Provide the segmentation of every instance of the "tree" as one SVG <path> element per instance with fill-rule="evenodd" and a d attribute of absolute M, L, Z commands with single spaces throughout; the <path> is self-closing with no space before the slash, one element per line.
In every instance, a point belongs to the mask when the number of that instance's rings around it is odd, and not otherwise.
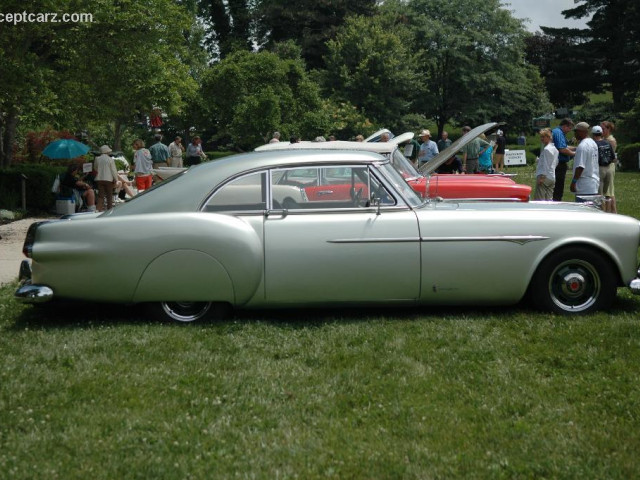
<path fill-rule="evenodd" d="M 640 94 L 638 94 L 631 109 L 622 115 L 622 121 L 618 126 L 623 136 L 630 142 L 640 142 Z"/>
<path fill-rule="evenodd" d="M 631 107 L 640 86 L 640 12 L 640 4 L 635 0 L 576 0 L 576 7 L 562 12 L 565 17 L 579 19 L 593 15 L 591 20 L 587 22 L 588 28 L 584 30 L 543 28 L 544 33 L 570 41 L 571 37 L 583 39 L 564 53 L 571 63 L 586 63 L 588 67 L 585 73 L 595 81 L 590 89 L 595 90 L 610 87 L 613 94 L 614 107 L 615 111 L 625 111 Z M 579 79 L 583 72 L 573 70 L 562 77 L 567 78 Z"/>
<path fill-rule="evenodd" d="M 236 51 L 217 64 L 213 65 L 203 78 L 202 96 L 209 120 L 217 129 L 219 137 L 226 136 L 230 137 L 235 145 L 242 149 L 250 149 L 266 141 L 271 133 L 277 130 L 286 135 L 317 135 L 322 132 L 314 133 L 310 131 L 312 126 L 317 129 L 326 128 L 326 122 L 323 118 L 319 86 L 310 80 L 300 59 L 283 59 L 274 53 L 264 51 L 258 52 Z"/>
<path fill-rule="evenodd" d="M 403 40 L 398 28 L 392 28 L 388 21 L 381 16 L 369 17 L 358 16 L 347 19 L 345 25 L 339 29 L 334 40 L 327 42 L 326 70 L 324 74 L 324 83 L 333 98 L 339 102 L 348 102 L 354 105 L 372 122 L 392 129 L 397 128 L 400 118 L 409 112 L 411 103 L 417 89 L 415 61 L 407 47 L 406 36 Z"/>
<path fill-rule="evenodd" d="M 525 31 L 521 20 L 515 19 L 508 10 L 502 8 L 500 0 L 463 0 L 456 2 L 441 0 L 412 0 L 407 3 L 390 4 L 388 8 L 394 8 L 398 19 L 404 20 L 414 32 L 414 47 L 421 53 L 417 62 L 422 82 L 422 92 L 418 95 L 416 104 L 418 111 L 435 120 L 440 134 L 446 123 L 452 119 L 460 122 L 517 119 L 522 122 L 522 112 L 541 113 L 550 107 L 544 96 L 544 90 L 535 71 L 526 65 L 523 59 Z"/>
<path fill-rule="evenodd" d="M 114 124 L 114 148 L 118 148 L 122 126 L 130 123 L 139 112 L 149 112 L 156 106 L 169 113 L 177 113 L 184 101 L 184 96 L 195 90 L 196 85 L 191 77 L 189 67 L 183 63 L 185 36 L 193 20 L 183 7 L 170 0 L 131 0 L 127 2 L 95 2 L 92 6 L 93 21 L 81 23 L 23 23 L 5 26 L 0 37 L 0 70 L 4 73 L 0 88 L 0 132 L 2 136 L 0 155 L 2 167 L 11 163 L 14 140 L 19 123 L 33 127 L 49 123 L 61 127 L 81 128 L 91 121 L 111 120 Z M 42 0 L 30 5 L 34 12 L 77 11 L 77 6 L 66 0 L 62 2 Z M 14 1 L 5 11 L 24 12 L 24 5 Z"/>
<path fill-rule="evenodd" d="M 208 38 L 206 42 L 211 53 L 218 58 L 223 59 L 237 49 L 250 50 L 254 39 L 253 24 L 254 9 L 251 4 L 254 3 L 246 0 L 198 0 L 198 7 L 200 15 L 210 25 Z"/>
<path fill-rule="evenodd" d="M 261 0 L 257 9 L 258 44 L 267 46 L 288 40 L 294 40 L 302 49 L 302 56 L 309 68 L 324 68 L 324 57 L 327 52 L 326 42 L 335 37 L 337 31 L 349 16 L 356 15 L 369 16 L 375 14 L 376 0 L 300 0 L 293 4 L 287 0 Z"/>
<path fill-rule="evenodd" d="M 86 106 L 90 106 L 96 118 L 107 118 L 114 122 L 114 149 L 119 149 L 122 127 L 130 123 L 138 116 L 146 116 L 156 107 L 169 114 L 177 114 L 183 106 L 186 100 L 198 87 L 192 76 L 192 69 L 183 60 L 188 57 L 186 34 L 190 31 L 194 18 L 182 7 L 171 0 L 154 0 L 153 4 L 142 0 L 134 0 L 130 2 L 104 3 L 94 13 L 94 23 L 77 40 L 77 46 L 71 59 L 76 63 L 79 74 L 90 80 L 91 90 L 82 98 Z"/>
<path fill-rule="evenodd" d="M 569 52 L 575 51 L 582 40 L 580 36 L 558 36 L 537 32 L 525 38 L 525 56 L 527 63 L 538 67 L 548 92 L 550 100 L 556 108 L 564 107 L 568 108 L 582 104 L 588 99 L 587 93 L 598 86 L 598 80 L 593 74 L 593 67 L 589 61 L 590 57 L 584 55 L 577 57 Z"/>
<path fill-rule="evenodd" d="M 0 167 L 8 167 L 12 162 L 15 139 L 20 121 L 37 119 L 41 121 L 49 120 L 59 114 L 59 110 L 62 105 L 58 100 L 56 88 L 63 79 L 64 66 L 58 66 L 60 49 L 67 44 L 77 31 L 83 28 L 83 24 L 57 24 L 34 22 L 9 23 L 5 22 L 0 37 L 0 70 L 2 77 L 0 84 Z M 32 5 L 35 11 L 41 12 L 65 10 L 68 1 L 59 2 L 55 7 L 48 2 L 37 2 L 39 5 Z M 24 3 L 9 0 L 3 3 L 3 12 L 25 12 Z"/>

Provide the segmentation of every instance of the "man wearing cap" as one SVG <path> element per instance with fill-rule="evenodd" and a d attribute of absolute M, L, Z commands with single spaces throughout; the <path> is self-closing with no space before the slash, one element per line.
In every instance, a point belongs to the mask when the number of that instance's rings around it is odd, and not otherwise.
<path fill-rule="evenodd" d="M 617 213 L 614 194 L 615 157 L 615 153 L 611 143 L 603 138 L 603 129 L 597 125 L 592 128 L 592 136 L 598 148 L 598 157 L 600 182 L 598 192 L 600 195 L 604 195 L 606 200 L 603 205 L 603 210 L 608 212 Z"/>
<path fill-rule="evenodd" d="M 463 156 L 463 172 L 468 173 L 477 173 L 479 170 L 479 157 L 489 148 L 490 144 L 486 141 L 477 137 L 462 148 Z M 470 126 L 466 126 L 462 128 L 463 135 L 465 135 L 472 130 Z"/>
<path fill-rule="evenodd" d="M 571 183 L 570 190 L 576 194 L 576 201 L 580 202 L 579 195 L 597 195 L 600 181 L 599 176 L 598 153 L 598 147 L 594 140 L 589 137 L 589 125 L 585 122 L 581 122 L 575 125 L 575 137 L 580 142 L 575 152 L 573 172 L 573 176 Z"/>
<path fill-rule="evenodd" d="M 553 197 L 553 201 L 562 201 L 564 191 L 564 187 L 568 163 L 575 154 L 575 149 L 568 146 L 566 134 L 573 129 L 574 125 L 573 121 L 568 118 L 564 118 L 560 123 L 560 125 L 552 130 L 552 142 L 559 152 L 558 163 L 555 172 L 555 183 Z"/>
<path fill-rule="evenodd" d="M 422 142 L 423 142 L 420 147 L 418 155 L 418 162 L 420 166 L 426 163 L 436 156 L 439 152 L 437 145 L 434 141 L 430 140 L 430 132 L 428 129 L 424 129 L 418 134 Z"/>
<path fill-rule="evenodd" d="M 112 209 L 114 197 L 113 193 L 118 177 L 114 159 L 108 154 L 112 152 L 110 146 L 104 145 L 100 147 L 101 155 L 95 158 L 94 163 L 94 169 L 97 173 L 95 178 L 98 188 L 97 210 L 101 212 L 104 211 L 104 199 L 107 198 L 107 209 Z"/>

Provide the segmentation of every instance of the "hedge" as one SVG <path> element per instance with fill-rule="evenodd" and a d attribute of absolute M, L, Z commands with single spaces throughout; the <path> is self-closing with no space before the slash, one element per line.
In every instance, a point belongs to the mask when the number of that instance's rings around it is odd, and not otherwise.
<path fill-rule="evenodd" d="M 236 154 L 239 152 L 225 151 L 207 151 L 209 152 L 205 152 L 205 154 L 209 160 L 217 160 L 224 157 Z"/>
<path fill-rule="evenodd" d="M 21 164 L 5 169 L 0 169 L 0 208 L 10 210 L 17 210 L 22 208 L 22 195 L 21 191 L 22 179 L 22 175 L 27 176 L 26 185 L 26 202 L 27 210 L 34 211 L 48 211 L 52 209 L 54 205 L 55 197 L 51 190 L 55 178 L 58 174 L 62 175 L 65 171 L 65 167 L 61 166 L 54 166 L 27 164 Z"/>
<path fill-rule="evenodd" d="M 633 143 L 618 147 L 617 153 L 620 164 L 623 170 L 628 171 L 635 171 L 639 170 L 639 163 L 640 143 Z"/>

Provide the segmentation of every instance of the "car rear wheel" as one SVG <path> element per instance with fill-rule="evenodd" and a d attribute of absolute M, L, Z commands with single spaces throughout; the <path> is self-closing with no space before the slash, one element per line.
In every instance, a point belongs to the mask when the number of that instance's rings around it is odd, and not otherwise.
<path fill-rule="evenodd" d="M 160 302 L 149 304 L 150 311 L 155 318 L 162 321 L 170 320 L 185 323 L 193 322 L 206 319 L 223 319 L 228 315 L 230 308 L 223 304 L 208 302 Z"/>
<path fill-rule="evenodd" d="M 542 309 L 564 314 L 584 314 L 607 308 L 612 304 L 615 298 L 617 289 L 615 271 L 610 262 L 600 254 L 590 249 L 582 247 L 574 247 L 555 252 L 542 262 L 533 278 L 531 286 L 531 297 L 534 304 Z"/>

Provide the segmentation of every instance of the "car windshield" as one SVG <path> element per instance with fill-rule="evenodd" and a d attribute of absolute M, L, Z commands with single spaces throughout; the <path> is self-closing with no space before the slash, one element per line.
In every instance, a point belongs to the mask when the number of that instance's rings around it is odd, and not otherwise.
<path fill-rule="evenodd" d="M 387 180 L 394 186 L 396 190 L 400 192 L 403 197 L 411 207 L 418 207 L 424 204 L 425 200 L 415 191 L 413 190 L 405 180 L 401 173 L 390 162 L 382 164 L 378 167 L 384 174 Z"/>
<path fill-rule="evenodd" d="M 406 180 L 416 178 L 418 178 L 422 176 L 415 168 L 412 164 L 403 154 L 399 149 L 395 149 L 392 154 L 390 159 L 393 166 L 400 175 Z"/>

